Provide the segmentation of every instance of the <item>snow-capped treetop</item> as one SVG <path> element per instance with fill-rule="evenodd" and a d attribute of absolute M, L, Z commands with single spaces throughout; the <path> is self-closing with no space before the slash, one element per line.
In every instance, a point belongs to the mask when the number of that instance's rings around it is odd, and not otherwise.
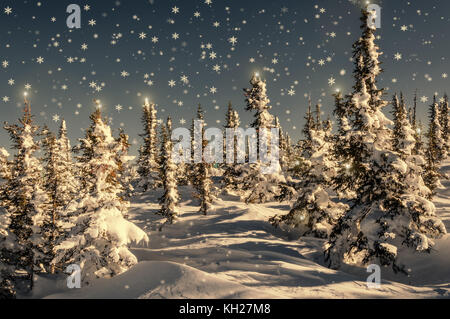
<path fill-rule="evenodd" d="M 256 111 L 255 115 L 255 119 L 251 126 L 257 128 L 272 128 L 273 126 L 274 117 L 268 112 L 272 107 L 269 105 L 270 101 L 267 95 L 266 82 L 261 80 L 261 78 L 254 73 L 250 82 L 253 88 L 244 89 L 246 100 L 246 111 Z"/>
<path fill-rule="evenodd" d="M 226 115 L 226 123 L 224 127 L 227 128 L 234 128 L 239 127 L 240 123 L 239 115 L 238 112 L 233 109 L 231 102 L 229 102 L 228 107 L 228 109 Z"/>

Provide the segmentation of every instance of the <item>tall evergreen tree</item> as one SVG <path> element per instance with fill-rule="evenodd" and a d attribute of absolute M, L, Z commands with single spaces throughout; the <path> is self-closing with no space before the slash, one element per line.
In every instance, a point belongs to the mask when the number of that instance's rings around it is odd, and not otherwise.
<path fill-rule="evenodd" d="M 24 113 L 18 124 L 11 125 L 6 122 L 4 128 L 9 134 L 13 143 L 12 148 L 16 150 L 11 169 L 11 177 L 7 182 L 5 189 L 5 196 L 6 200 L 5 207 L 7 217 L 9 245 L 1 250 L 2 255 L 0 258 L 6 266 L 11 271 L 4 280 L 8 282 L 9 290 L 13 284 L 15 291 L 29 291 L 33 288 L 34 273 L 39 270 L 37 264 L 40 252 L 35 245 L 35 235 L 39 232 L 40 220 L 44 210 L 44 206 L 47 201 L 42 190 L 41 178 L 42 168 L 40 161 L 36 158 L 35 153 L 40 147 L 35 140 L 39 128 L 34 123 L 29 102 L 26 98 Z"/>
<path fill-rule="evenodd" d="M 8 181 L 10 180 L 11 176 L 11 168 L 12 164 L 9 160 L 9 154 L 6 150 L 6 149 L 0 147 L 0 207 L 1 207 L 6 199 L 6 192 L 5 194 L 6 189 L 5 189 Z"/>
<path fill-rule="evenodd" d="M 122 273 L 138 262 L 137 258 L 129 251 L 128 246 L 131 242 L 147 242 L 148 238 L 144 231 L 124 218 L 129 206 L 128 202 L 122 199 L 120 195 L 124 190 L 118 179 L 119 165 L 117 161 L 117 154 L 122 146 L 113 138 L 110 128 L 102 118 L 98 108 L 91 117 L 93 121 L 92 129 L 88 131 L 85 140 L 91 140 L 90 144 L 82 144 L 90 150 L 81 149 L 84 153 L 88 152 L 92 155 L 90 160 L 84 163 L 84 171 L 89 172 L 89 178 L 87 182 L 88 188 L 84 197 L 79 200 L 77 214 L 71 219 L 74 226 L 58 244 L 55 248 L 56 256 L 52 262 L 56 265 L 78 264 L 82 270 L 82 281 L 88 285 L 97 277 L 110 277 Z"/>
<path fill-rule="evenodd" d="M 422 155 L 424 154 L 423 149 L 423 145 L 422 134 L 423 128 L 420 121 L 417 121 L 417 89 L 414 96 L 414 102 L 411 121 L 412 129 L 414 130 L 415 146 L 413 150 L 413 154 L 416 155 Z"/>
<path fill-rule="evenodd" d="M 281 169 L 283 170 L 287 169 L 288 163 L 287 155 L 288 149 L 288 145 L 282 128 L 278 117 L 275 117 L 275 122 L 274 127 L 278 128 L 279 130 L 279 160 Z"/>
<path fill-rule="evenodd" d="M 408 121 L 404 121 L 409 128 L 404 140 L 399 143 L 399 152 L 392 151 L 391 132 L 387 127 L 390 122 L 381 111 L 388 103 L 382 99 L 383 89 L 377 89 L 376 80 L 381 71 L 379 59 L 379 49 L 375 42 L 374 28 L 368 23 L 369 13 L 363 10 L 362 23 L 363 36 L 354 44 L 355 72 L 355 84 L 353 93 L 348 96 L 347 101 L 352 115 L 350 119 L 352 130 L 347 133 L 353 151 L 351 173 L 359 186 L 356 191 L 356 196 L 350 208 L 335 226 L 325 247 L 325 258 L 331 267 L 338 268 L 342 263 L 355 264 L 377 263 L 383 266 L 391 266 L 396 271 L 406 272 L 405 267 L 398 258 L 402 251 L 409 248 L 419 252 L 429 252 L 434 244 L 433 240 L 446 233 L 445 226 L 436 216 L 434 206 L 423 196 L 427 190 L 418 171 L 404 158 L 411 155 L 413 143 L 404 142 L 413 140 L 413 133 Z"/>
<path fill-rule="evenodd" d="M 10 213 L 2 206 L 6 205 L 6 187 L 11 177 L 11 164 L 8 159 L 9 153 L 4 148 L 0 148 L 0 299 L 9 299 L 15 297 L 14 285 L 12 281 L 13 266 L 9 264 L 9 250 L 7 249 L 12 243 L 9 233 Z"/>
<path fill-rule="evenodd" d="M 446 151 L 445 142 L 442 137 L 442 128 L 440 122 L 440 109 L 435 96 L 433 97 L 433 103 L 430 107 L 429 117 L 430 119 L 429 129 L 427 135 L 428 141 L 426 153 L 426 165 L 424 178 L 427 186 L 432 192 L 430 198 L 434 195 L 437 188 L 442 187 L 440 180 L 441 174 L 440 176 L 439 170 L 440 164 L 446 156 Z"/>
<path fill-rule="evenodd" d="M 445 94 L 443 100 L 441 104 L 440 113 L 440 123 L 442 130 L 442 138 L 444 142 L 445 146 L 445 150 L 446 156 L 450 153 L 450 130 L 449 119 L 450 115 L 449 110 L 449 103 L 447 94 Z"/>
<path fill-rule="evenodd" d="M 96 109 L 90 116 L 90 125 L 85 131 L 85 137 L 80 139 L 78 144 L 73 147 L 73 151 L 77 154 L 75 157 L 77 161 L 76 166 L 76 175 L 78 176 L 79 184 L 80 195 L 87 193 L 89 189 L 92 185 L 89 185 L 89 181 L 93 180 L 94 172 L 86 170 L 90 167 L 86 164 L 91 161 L 94 155 L 93 150 L 95 139 L 93 134 L 96 124 L 97 117 L 101 117 L 101 105 L 99 100 L 94 99 L 94 104 L 96 105 Z"/>
<path fill-rule="evenodd" d="M 136 179 L 138 179 L 138 175 L 135 167 L 132 162 L 135 158 L 135 156 L 129 156 L 129 148 L 131 145 L 129 142 L 129 136 L 121 129 L 119 132 L 119 137 L 117 138 L 117 142 L 119 145 L 119 152 L 116 160 L 119 166 L 119 180 L 125 191 L 121 195 L 125 198 L 130 198 L 133 194 L 135 190 L 133 184 Z"/>
<path fill-rule="evenodd" d="M 237 159 L 240 151 L 237 146 L 238 139 L 234 135 L 232 140 L 228 140 L 225 132 L 224 137 L 225 140 L 224 145 L 224 154 L 225 162 L 224 166 L 223 183 L 225 191 L 231 192 L 239 190 L 239 180 L 238 178 L 241 173 L 242 167 L 242 163 L 237 163 Z M 226 123 L 224 127 L 226 131 L 226 129 L 234 129 L 239 128 L 240 124 L 239 113 L 233 109 L 231 102 L 229 102 L 226 117 Z M 231 149 L 231 142 L 233 145 L 232 153 L 233 159 L 233 163 L 226 163 L 227 147 Z"/>
<path fill-rule="evenodd" d="M 42 255 L 42 261 L 47 271 L 55 273 L 55 266 L 51 262 L 55 256 L 55 244 L 67 229 L 65 229 L 67 218 L 66 213 L 67 206 L 75 197 L 77 190 L 77 184 L 73 174 L 73 163 L 71 157 L 71 152 L 70 143 L 67 137 L 66 122 L 63 119 L 59 132 L 58 138 L 46 128 L 44 128 L 45 137 L 43 140 L 43 145 L 45 153 L 44 158 L 44 188 L 49 199 L 47 212 L 43 217 L 41 231 L 40 235 Z"/>
<path fill-rule="evenodd" d="M 171 137 L 171 120 L 169 116 L 167 121 L 167 125 L 161 125 L 161 160 L 162 164 L 161 173 L 161 178 L 163 185 L 164 192 L 162 197 L 159 199 L 161 207 L 159 213 L 166 218 L 168 224 L 173 224 L 176 220 L 179 214 L 178 202 L 179 198 L 177 187 L 176 171 L 177 169 L 176 164 L 174 163 L 172 154 L 173 148 Z"/>
<path fill-rule="evenodd" d="M 272 200 L 281 194 L 281 190 L 280 185 L 286 182 L 281 170 L 279 158 L 274 158 L 274 154 L 271 154 L 271 148 L 275 147 L 279 149 L 279 143 L 273 143 L 278 137 L 271 136 L 270 128 L 274 128 L 274 117 L 269 111 L 271 108 L 269 99 L 267 95 L 266 82 L 262 81 L 260 77 L 254 74 L 250 82 L 251 88 L 244 89 L 244 94 L 246 98 L 246 110 L 251 111 L 255 111 L 254 116 L 254 120 L 251 124 L 251 127 L 255 128 L 256 132 L 258 159 L 255 163 L 250 163 L 244 167 L 243 171 L 240 177 L 244 194 L 244 198 L 247 203 L 261 203 Z M 272 162 L 269 164 L 262 159 L 260 150 L 267 150 L 267 157 L 272 157 Z M 265 141 L 260 137 L 265 136 Z M 270 169 L 266 171 L 270 164 Z"/>
<path fill-rule="evenodd" d="M 302 131 L 304 138 L 302 145 L 302 153 L 307 156 L 311 156 L 312 152 L 312 139 L 311 132 L 314 130 L 315 124 L 314 118 L 311 109 L 311 100 L 309 97 L 308 104 L 308 109 L 305 118 L 305 123 L 304 127 Z"/>
<path fill-rule="evenodd" d="M 6 150 L 6 149 L 0 147 L 0 183 L 7 181 L 11 176 L 11 164 L 8 159 L 9 158 L 9 154 Z"/>
<path fill-rule="evenodd" d="M 152 188 L 159 187 L 161 182 L 158 180 L 159 172 L 159 167 L 157 155 L 157 112 L 154 103 L 150 104 L 146 98 L 143 108 L 142 123 L 144 126 L 144 132 L 140 135 L 143 139 L 144 143 L 139 152 L 138 167 L 138 171 L 140 178 L 139 186 L 145 191 Z"/>
<path fill-rule="evenodd" d="M 192 164 L 192 184 L 195 190 L 194 196 L 200 200 L 200 210 L 205 216 L 211 208 L 211 203 L 215 198 L 211 189 L 212 184 L 211 177 L 212 164 L 207 162 L 206 159 L 205 149 L 207 145 L 207 140 L 205 139 L 204 118 L 204 112 L 200 105 L 199 106 L 197 112 L 197 119 L 201 124 L 201 132 L 194 132 L 194 125 L 192 128 L 192 134 L 193 142 L 192 140 L 193 153 L 196 147 L 200 148 L 196 151 L 201 151 L 201 158 L 194 158 L 194 160 L 198 162 Z M 199 138 L 200 138 L 200 145 L 196 144 Z"/>
<path fill-rule="evenodd" d="M 310 140 L 308 141 L 309 147 L 308 151 L 304 153 L 301 160 L 304 166 L 299 177 L 300 181 L 295 187 L 298 193 L 298 196 L 289 213 L 283 216 L 274 216 L 269 221 L 276 227 L 282 225 L 286 225 L 295 228 L 302 235 L 310 235 L 322 238 L 327 238 L 336 223 L 347 207 L 347 205 L 333 202 L 330 198 L 335 195 L 330 187 L 332 180 L 336 173 L 336 167 L 332 154 L 333 141 L 331 121 L 322 122 L 318 108 L 318 117 L 310 123 L 306 121 L 304 130 L 305 134 Z M 310 109 L 308 109 L 307 120 L 310 115 Z"/>

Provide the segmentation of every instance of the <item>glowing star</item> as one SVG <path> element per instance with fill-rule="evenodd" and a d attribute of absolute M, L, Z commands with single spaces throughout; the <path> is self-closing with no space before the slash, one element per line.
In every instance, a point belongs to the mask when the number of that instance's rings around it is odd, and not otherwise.
<path fill-rule="evenodd" d="M 10 15 L 12 12 L 12 8 L 8 6 L 5 8 L 4 7 L 4 12 L 6 15 Z"/>

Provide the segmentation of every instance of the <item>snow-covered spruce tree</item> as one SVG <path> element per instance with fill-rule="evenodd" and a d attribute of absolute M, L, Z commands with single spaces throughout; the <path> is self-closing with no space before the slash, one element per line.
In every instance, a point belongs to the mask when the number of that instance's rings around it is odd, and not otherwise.
<path fill-rule="evenodd" d="M 0 300 L 7 299 L 16 299 L 16 293 L 14 281 L 14 274 L 15 268 L 10 262 L 12 258 L 11 253 L 13 253 L 10 248 L 11 245 L 14 245 L 14 235 L 10 233 L 9 234 L 10 216 L 4 208 L 0 206 Z"/>
<path fill-rule="evenodd" d="M 254 111 L 254 120 L 251 124 L 251 127 L 255 128 L 256 132 L 258 159 L 255 163 L 250 163 L 244 167 L 240 179 L 242 186 L 242 190 L 245 192 L 244 199 L 246 203 L 263 203 L 274 199 L 281 194 L 281 190 L 280 185 L 286 182 L 281 169 L 279 158 L 271 160 L 277 161 L 269 164 L 264 162 L 260 157 L 261 154 L 260 149 L 267 150 L 268 156 L 266 157 L 271 157 L 271 151 L 272 143 L 275 137 L 271 136 L 270 128 L 274 128 L 274 117 L 269 111 L 271 108 L 269 99 L 267 95 L 266 82 L 262 81 L 260 77 L 254 74 L 250 82 L 251 88 L 244 89 L 244 94 L 246 98 L 246 111 Z M 264 173 L 265 169 L 270 165 L 277 166 L 269 172 Z M 260 144 L 263 130 L 266 138 L 263 145 Z M 279 143 L 274 143 L 274 147 L 279 147 Z"/>
<path fill-rule="evenodd" d="M 179 196 L 177 188 L 177 181 L 176 174 L 177 168 L 172 155 L 173 147 L 171 139 L 171 120 L 169 116 L 167 121 L 167 125 L 161 124 L 161 150 L 160 154 L 161 158 L 161 178 L 164 192 L 162 197 L 159 200 L 161 207 L 160 211 L 158 213 L 166 218 L 166 224 L 173 224 L 176 220 L 179 214 L 179 210 L 178 206 Z"/>
<path fill-rule="evenodd" d="M 97 107 L 95 111 L 90 115 L 90 125 L 85 131 L 85 137 L 79 139 L 79 144 L 75 145 L 73 148 L 74 153 L 76 153 L 75 159 L 77 160 L 75 167 L 76 173 L 75 175 L 77 176 L 79 185 L 79 195 L 80 199 L 85 193 L 87 193 L 90 187 L 89 182 L 93 180 L 93 174 L 88 169 L 89 166 L 87 165 L 92 159 L 94 155 L 93 152 L 93 147 L 95 139 L 93 133 L 96 123 L 96 119 L 101 115 L 100 104 L 99 100 L 93 100 Z"/>
<path fill-rule="evenodd" d="M 442 130 L 442 138 L 445 144 L 446 149 L 446 153 L 447 157 L 450 152 L 450 130 L 449 119 L 450 115 L 449 110 L 449 103 L 447 94 L 445 94 L 440 108 L 440 123 Z"/>
<path fill-rule="evenodd" d="M 295 187 L 297 191 L 298 195 L 297 199 L 289 213 L 283 216 L 274 216 L 269 221 L 276 227 L 284 224 L 297 229 L 301 235 L 310 235 L 321 238 L 327 238 L 339 218 L 347 208 L 347 205 L 340 203 L 334 203 L 331 199 L 332 194 L 331 184 L 332 180 L 336 173 L 336 166 L 332 154 L 333 140 L 331 120 L 323 122 L 320 118 L 320 109 L 318 106 L 316 120 L 311 122 L 307 120 L 304 129 L 304 133 L 308 140 L 309 147 L 305 152 L 302 159 L 304 167 L 299 177 L 300 181 Z M 310 108 L 308 110 L 307 119 L 311 116 Z"/>
<path fill-rule="evenodd" d="M 5 182 L 10 179 L 11 175 L 11 164 L 8 159 L 9 157 L 9 153 L 4 148 L 0 147 L 0 184 Z"/>
<path fill-rule="evenodd" d="M 206 162 L 205 157 L 205 148 L 208 142 L 204 138 L 203 134 L 202 150 L 203 158 L 202 162 L 197 164 L 196 169 L 196 179 L 198 180 L 198 184 L 196 186 L 196 192 L 195 197 L 199 198 L 200 204 L 200 208 L 199 212 L 203 213 L 205 215 L 212 210 L 212 203 L 215 199 L 212 189 L 212 185 L 211 174 L 212 164 Z"/>
<path fill-rule="evenodd" d="M 89 179 L 87 181 L 88 188 L 84 197 L 79 200 L 77 214 L 73 218 L 72 222 L 75 226 L 67 233 L 65 238 L 55 247 L 56 255 L 52 263 L 56 265 L 78 264 L 82 270 L 82 280 L 84 284 L 90 284 L 96 277 L 110 277 L 122 273 L 138 262 L 137 258 L 128 250 L 128 245 L 132 242 L 148 242 L 148 238 L 144 231 L 124 218 L 130 204 L 118 196 L 123 192 L 123 188 L 118 179 L 119 166 L 117 162 L 117 154 L 120 150 L 120 146 L 111 134 L 111 129 L 101 117 L 101 113 L 98 108 L 91 117 L 93 124 L 89 132 L 89 150 L 80 150 L 84 152 L 90 152 L 91 156 L 90 160 L 84 163 L 84 171 L 88 172 Z"/>
<path fill-rule="evenodd" d="M 8 160 L 9 156 L 9 154 L 6 150 L 6 149 L 0 147 L 0 207 L 4 205 L 3 204 L 6 199 L 6 187 L 7 183 L 11 177 L 11 167 L 12 163 Z"/>
<path fill-rule="evenodd" d="M 309 168 L 305 163 L 305 158 L 311 157 L 312 151 L 312 139 L 311 132 L 314 128 L 315 125 L 314 118 L 311 111 L 311 100 L 309 97 L 308 102 L 308 106 L 306 114 L 304 118 L 305 120 L 305 124 L 302 131 L 304 138 L 299 140 L 295 146 L 293 167 L 290 169 L 290 173 L 297 178 L 301 178 L 305 172 Z"/>
<path fill-rule="evenodd" d="M 138 172 L 140 176 L 139 186 L 144 192 L 150 189 L 158 187 L 162 184 L 159 178 L 159 170 L 157 146 L 157 112 L 154 103 L 150 104 L 146 98 L 143 108 L 143 113 L 141 121 L 144 126 L 144 132 L 140 136 L 143 138 L 144 142 L 139 152 L 138 165 Z"/>
<path fill-rule="evenodd" d="M 291 170 L 295 165 L 295 160 L 296 162 L 295 156 L 295 152 L 294 148 L 292 144 L 292 140 L 289 134 L 286 131 L 285 135 L 286 151 L 285 150 L 286 162 L 286 171 L 288 172 L 292 171 Z"/>
<path fill-rule="evenodd" d="M 177 183 L 180 186 L 184 186 L 189 185 L 190 181 L 189 178 L 189 166 L 183 160 L 178 163 L 177 164 L 177 169 L 176 173 Z M 179 155 L 180 158 L 184 158 L 183 155 L 183 148 L 179 148 L 181 149 L 178 149 Z M 173 151 L 176 152 L 175 148 Z"/>
<path fill-rule="evenodd" d="M 337 120 L 337 132 L 334 139 L 333 155 L 337 163 L 339 163 L 336 174 L 333 181 L 334 187 L 341 199 L 352 200 L 356 195 L 355 191 L 358 187 L 358 182 L 354 180 L 352 174 L 350 173 L 352 169 L 353 151 L 352 146 L 350 142 L 352 138 L 352 129 L 350 124 L 350 120 L 353 110 L 350 103 L 352 98 L 348 96 L 344 99 L 341 92 L 337 92 L 334 96 L 335 102 L 334 114 Z M 353 89 L 358 89 L 356 84 Z M 353 74 L 357 75 L 356 70 Z"/>
<path fill-rule="evenodd" d="M 196 178 L 199 163 L 195 163 L 195 149 L 198 147 L 204 147 L 197 145 L 198 141 L 195 138 L 196 133 L 202 136 L 204 135 L 204 112 L 201 104 L 198 104 L 197 112 L 196 114 L 196 118 L 193 118 L 190 131 L 191 135 L 191 158 L 192 160 L 189 166 L 189 177 L 191 185 L 197 190 L 198 185 L 198 181 Z M 202 132 L 195 132 L 195 121 L 198 121 L 202 123 Z"/>
<path fill-rule="evenodd" d="M 393 148 L 397 153 L 404 149 L 409 149 L 409 145 L 415 145 L 414 132 L 406 131 L 405 126 L 410 127 L 410 123 L 408 123 L 408 116 L 402 92 L 400 98 L 395 94 L 392 101 L 394 122 L 393 133 L 393 138 L 392 140 Z"/>
<path fill-rule="evenodd" d="M 275 117 L 275 127 L 279 129 L 279 160 L 281 168 L 284 172 L 287 169 L 288 163 L 287 155 L 288 149 L 287 141 L 282 128 L 278 117 Z"/>
<path fill-rule="evenodd" d="M 433 103 L 430 107 L 430 122 L 428 135 L 429 141 L 434 148 L 435 158 L 437 162 L 441 162 L 447 158 L 447 142 L 444 138 L 444 129 L 441 124 L 442 122 L 441 106 L 439 104 L 436 100 L 436 96 L 433 97 Z"/>
<path fill-rule="evenodd" d="M 133 182 L 138 179 L 138 175 L 135 167 L 132 162 L 135 158 L 135 156 L 129 156 L 129 148 L 131 145 L 129 142 L 129 137 L 121 128 L 119 132 L 119 137 L 117 138 L 117 142 L 119 145 L 119 152 L 116 160 L 118 163 L 119 168 L 118 172 L 119 174 L 118 178 L 120 183 L 123 187 L 124 191 L 121 195 L 124 199 L 129 198 L 133 195 L 135 188 L 134 190 Z"/>
<path fill-rule="evenodd" d="M 191 167 L 189 161 L 189 157 L 187 160 L 185 157 L 185 153 L 183 148 L 180 143 L 183 139 L 180 139 L 176 140 L 172 140 L 172 144 L 176 143 L 178 144 L 178 148 L 176 150 L 174 147 L 172 151 L 175 157 L 176 151 L 178 154 L 178 159 L 182 159 L 176 163 L 177 168 L 176 173 L 177 185 L 180 186 L 185 186 L 190 184 L 190 171 Z"/>
<path fill-rule="evenodd" d="M 8 299 L 15 298 L 15 292 L 12 280 L 13 266 L 9 265 L 9 259 L 7 247 L 11 244 L 12 235 L 11 237 L 8 232 L 9 231 L 10 215 L 4 208 L 3 205 L 6 205 L 6 191 L 5 187 L 11 177 L 11 164 L 8 160 L 9 154 L 4 148 L 0 148 L 0 299 Z"/>
<path fill-rule="evenodd" d="M 302 142 L 302 147 L 301 147 L 303 155 L 309 157 L 310 157 L 312 153 L 312 142 L 313 144 L 311 133 L 314 129 L 315 125 L 314 118 L 311 109 L 311 101 L 309 98 L 309 103 L 307 112 L 305 118 L 305 124 L 303 129 L 302 132 L 305 138 Z"/>
<path fill-rule="evenodd" d="M 433 197 L 437 188 L 442 187 L 440 180 L 441 174 L 439 173 L 440 163 L 446 158 L 446 144 L 442 137 L 442 128 L 440 122 L 440 109 L 435 96 L 433 97 L 433 103 L 430 107 L 429 115 L 430 119 L 429 129 L 427 133 L 428 143 L 426 153 L 426 162 L 424 178 L 426 185 L 432 192 L 431 198 Z"/>
<path fill-rule="evenodd" d="M 237 162 L 239 149 L 237 143 L 237 138 L 235 135 L 232 140 L 228 140 L 225 132 L 224 137 L 224 165 L 223 184 L 225 192 L 234 192 L 239 190 L 239 183 L 238 178 L 241 174 L 242 164 Z M 240 125 L 240 121 L 238 112 L 233 109 L 231 102 L 229 102 L 226 117 L 225 131 L 228 129 L 237 129 Z M 226 163 L 227 142 L 229 144 L 228 148 L 231 148 L 231 142 L 233 145 L 232 155 L 233 157 L 233 163 Z"/>
<path fill-rule="evenodd" d="M 207 162 L 206 159 L 205 149 L 207 145 L 207 140 L 205 139 L 204 118 L 204 112 L 200 105 L 199 106 L 197 112 L 197 119 L 201 124 L 201 132 L 195 132 L 194 126 L 194 122 L 191 130 L 192 138 L 192 143 L 191 141 L 194 163 L 192 164 L 191 175 L 191 180 L 195 191 L 194 196 L 200 200 L 200 212 L 206 215 L 208 211 L 212 208 L 212 203 L 215 198 L 211 189 L 212 184 L 211 177 L 212 164 Z M 201 158 L 195 158 L 195 148 L 197 147 L 201 148 Z M 201 140 L 200 145 L 197 145 L 199 137 Z"/>
<path fill-rule="evenodd" d="M 416 155 L 424 155 L 423 146 L 422 134 L 423 128 L 420 121 L 417 121 L 417 92 L 416 90 L 414 97 L 414 103 L 412 112 L 411 117 L 411 121 L 412 129 L 414 130 L 415 146 L 413 150 L 413 154 Z"/>
<path fill-rule="evenodd" d="M 42 188 L 41 179 L 42 167 L 40 162 L 35 156 L 35 152 L 40 148 L 35 139 L 39 128 L 34 124 L 29 103 L 26 99 L 24 113 L 18 124 L 5 124 L 4 128 L 8 132 L 13 143 L 12 148 L 16 150 L 11 169 L 11 176 L 4 189 L 4 208 L 9 219 L 8 224 L 8 229 L 10 244 L 3 248 L 1 258 L 8 268 L 13 269 L 10 280 L 14 283 L 15 290 L 26 292 L 33 288 L 33 279 L 35 271 L 43 270 L 40 264 L 41 251 L 35 236 L 40 233 L 40 229 L 42 217 L 46 212 L 45 210 L 48 199 Z"/>
<path fill-rule="evenodd" d="M 436 216 L 433 204 L 423 196 L 427 189 L 421 181 L 421 174 L 411 167 L 405 157 L 411 154 L 413 146 L 413 132 L 406 119 L 405 139 L 399 144 L 400 152 L 392 151 L 391 134 L 387 127 L 390 122 L 381 111 L 388 103 L 382 99 L 383 89 L 376 88 L 376 78 L 380 74 L 379 49 L 375 43 L 374 29 L 368 24 L 369 14 L 363 10 L 362 24 L 363 34 L 354 46 L 355 68 L 355 84 L 353 93 L 349 97 L 348 104 L 352 111 L 350 122 L 352 130 L 348 133 L 350 144 L 354 150 L 352 154 L 351 173 L 359 186 L 356 192 L 356 196 L 350 208 L 335 226 L 325 247 L 325 259 L 330 267 L 337 268 L 343 263 L 362 265 L 374 263 L 384 266 L 392 266 L 394 271 L 406 272 L 405 267 L 401 260 L 402 251 L 409 248 L 418 252 L 430 252 L 434 244 L 433 240 L 446 233 L 445 226 Z"/>
<path fill-rule="evenodd" d="M 59 132 L 58 138 L 45 127 L 43 131 L 45 136 L 42 142 L 44 149 L 44 189 L 48 197 L 48 203 L 47 212 L 42 217 L 40 231 L 37 237 L 40 242 L 42 257 L 42 263 L 48 272 L 54 273 L 56 269 L 54 264 L 51 263 L 55 256 L 55 252 L 54 248 L 56 243 L 66 231 L 70 224 L 67 225 L 68 218 L 66 214 L 67 205 L 74 199 L 77 191 L 77 183 L 73 173 L 73 163 L 71 159 L 71 153 L 70 143 L 67 137 L 66 124 L 63 119 Z"/>

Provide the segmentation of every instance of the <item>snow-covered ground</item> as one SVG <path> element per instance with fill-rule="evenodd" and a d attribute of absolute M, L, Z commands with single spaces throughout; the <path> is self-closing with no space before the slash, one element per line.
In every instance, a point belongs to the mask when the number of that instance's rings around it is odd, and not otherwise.
<path fill-rule="evenodd" d="M 378 289 L 368 289 L 366 283 L 368 274 L 365 269 L 354 267 L 345 267 L 338 272 L 324 267 L 321 246 L 323 241 L 312 238 L 298 238 L 279 229 L 274 229 L 267 221 L 272 215 L 284 213 L 288 210 L 287 204 L 271 203 L 260 205 L 247 205 L 230 196 L 220 198 L 215 205 L 215 210 L 207 216 L 199 215 L 197 203 L 193 198 L 189 187 L 180 187 L 182 214 L 177 224 L 164 227 L 161 233 L 158 229 L 163 220 L 154 213 L 160 208 L 157 204 L 158 192 L 140 197 L 133 201 L 129 218 L 149 233 L 150 243 L 148 247 L 133 247 L 132 251 L 140 261 L 134 268 L 115 278 L 98 280 L 93 286 L 70 290 L 65 287 L 65 278 L 57 281 L 38 278 L 33 297 L 64 298 L 429 298 L 450 297 L 450 234 L 437 241 L 436 249 L 429 255 L 415 255 L 408 257 L 411 273 L 409 277 L 399 274 L 395 275 L 388 269 L 382 269 L 382 286 Z M 435 201 L 440 216 L 450 231 L 450 181 L 446 180 Z M 444 164 L 445 171 L 450 172 L 450 160 Z"/>

